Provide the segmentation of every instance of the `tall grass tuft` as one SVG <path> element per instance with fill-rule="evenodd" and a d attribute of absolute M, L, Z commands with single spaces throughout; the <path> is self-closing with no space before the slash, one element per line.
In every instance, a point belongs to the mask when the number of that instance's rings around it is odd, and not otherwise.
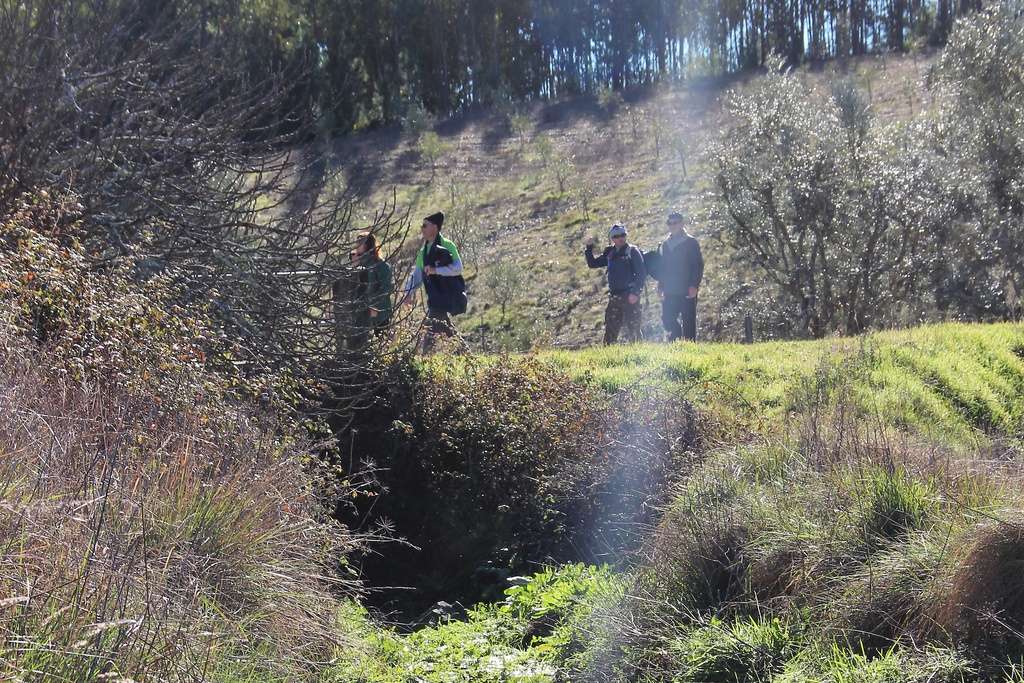
<path fill-rule="evenodd" d="M 959 563 L 952 570 L 952 578 L 940 600 L 935 615 L 935 626 L 941 628 L 941 632 L 964 644 L 1009 650 L 1019 659 L 1024 653 L 1024 548 L 1024 522 L 1016 519 L 1008 521 L 997 521 L 975 527 L 969 537 L 964 539 L 966 551 Z"/>
<path fill-rule="evenodd" d="M 262 680 L 289 680 L 329 659 L 335 641 L 320 555 L 342 552 L 344 539 L 317 520 L 317 505 L 304 482 L 305 443 L 282 437 L 278 424 L 238 405 L 222 403 L 217 411 L 168 409 L 156 397 L 133 394 L 117 387 L 70 381 L 40 369 L 34 358 L 13 353 L 0 367 L 0 531 L 0 646 L 7 666 L 22 680 L 92 681 L 115 676 L 137 680 L 207 681 L 211 671 L 239 658 L 262 662 Z M 198 404 L 212 397 L 195 396 Z"/>

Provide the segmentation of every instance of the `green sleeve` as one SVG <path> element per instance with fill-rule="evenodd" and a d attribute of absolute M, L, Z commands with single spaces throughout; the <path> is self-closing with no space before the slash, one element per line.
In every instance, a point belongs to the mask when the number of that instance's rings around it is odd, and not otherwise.
<path fill-rule="evenodd" d="M 450 252 L 454 261 L 461 260 L 456 246 L 453 242 L 442 237 L 440 241 L 442 245 Z"/>
<path fill-rule="evenodd" d="M 390 311 L 390 298 L 392 287 L 392 270 L 390 265 L 385 261 L 381 261 L 374 267 L 374 278 L 369 292 L 370 306 L 376 310 L 381 311 Z"/>

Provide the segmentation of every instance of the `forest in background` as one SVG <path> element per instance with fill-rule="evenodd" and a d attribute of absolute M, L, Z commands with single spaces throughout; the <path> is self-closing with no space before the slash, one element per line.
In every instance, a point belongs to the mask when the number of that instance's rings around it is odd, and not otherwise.
<path fill-rule="evenodd" d="M 944 44 L 956 18 L 982 7 L 978 0 L 601 0 L 594 2 L 571 0 L 148 0 L 129 4 L 115 0 L 34 0 L 28 3 L 3 2 L 6 21 L 46 25 L 55 46 L 63 39 L 86 40 L 102 25 L 130 27 L 104 45 L 112 52 L 130 51 L 136 41 L 154 39 L 174 27 L 182 50 L 204 50 L 218 42 L 249 76 L 258 79 L 283 70 L 289 74 L 290 107 L 315 108 L 327 132 L 338 133 L 399 121 L 418 110 L 444 117 L 476 108 L 686 80 L 695 76 L 723 74 L 763 64 L 774 53 L 792 63 Z M 268 118 L 287 119 L 286 110 L 269 110 Z"/>

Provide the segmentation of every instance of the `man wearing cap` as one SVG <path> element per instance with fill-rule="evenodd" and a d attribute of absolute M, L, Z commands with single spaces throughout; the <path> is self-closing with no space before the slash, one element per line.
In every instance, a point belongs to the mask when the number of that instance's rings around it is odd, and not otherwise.
<path fill-rule="evenodd" d="M 585 251 L 587 263 L 590 268 L 606 267 L 609 297 L 605 315 L 605 328 L 604 345 L 616 343 L 621 326 L 625 322 L 627 341 L 633 342 L 642 340 L 641 320 L 642 310 L 639 297 L 643 287 L 646 275 L 642 254 L 627 242 L 627 232 L 624 226 L 617 223 L 609 230 L 609 237 L 612 241 L 613 245 L 605 249 L 601 255 L 595 257 L 593 253 L 594 237 L 588 238 Z"/>
<path fill-rule="evenodd" d="M 678 212 L 673 212 L 668 215 L 667 224 L 670 234 L 660 245 L 661 261 L 658 289 L 659 296 L 662 300 L 662 322 L 670 343 L 681 338 L 696 341 L 696 310 L 698 290 L 702 279 L 704 264 L 699 244 L 684 228 L 684 216 Z"/>
<path fill-rule="evenodd" d="M 417 256 L 416 265 L 405 287 L 405 303 L 409 306 L 413 305 L 412 295 L 422 284 L 426 292 L 427 304 L 427 332 L 423 344 L 423 352 L 429 351 L 436 336 L 452 336 L 456 332 L 449 314 L 453 310 L 452 289 L 440 279 L 462 275 L 463 266 L 455 244 L 443 237 L 440 233 L 444 220 L 444 213 L 438 212 L 423 218 L 421 227 L 424 243 Z"/>

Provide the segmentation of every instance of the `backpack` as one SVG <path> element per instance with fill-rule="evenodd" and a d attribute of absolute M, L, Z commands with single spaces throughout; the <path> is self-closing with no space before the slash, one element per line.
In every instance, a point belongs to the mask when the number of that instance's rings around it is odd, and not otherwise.
<path fill-rule="evenodd" d="M 462 314 L 466 312 L 468 307 L 468 296 L 466 290 L 465 281 L 462 275 L 440 278 L 448 286 L 451 296 L 451 315 L 457 315 Z"/>
<path fill-rule="evenodd" d="M 641 251 L 647 275 L 656 281 L 660 281 L 660 271 L 662 255 L 660 247 L 655 251 L 643 252 Z"/>
<path fill-rule="evenodd" d="M 646 274 L 656 281 L 659 281 L 661 257 L 660 244 L 657 251 L 644 252 L 639 246 L 634 245 L 630 245 L 632 249 L 636 251 L 640 256 L 645 268 Z"/>

